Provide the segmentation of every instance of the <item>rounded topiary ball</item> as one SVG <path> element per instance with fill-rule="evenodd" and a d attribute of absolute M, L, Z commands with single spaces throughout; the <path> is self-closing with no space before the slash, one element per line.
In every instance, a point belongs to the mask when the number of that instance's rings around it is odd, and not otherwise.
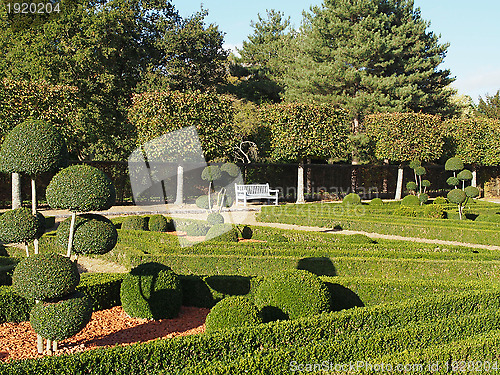
<path fill-rule="evenodd" d="M 137 318 L 154 319 L 173 318 L 178 315 L 182 301 L 182 291 L 180 282 L 178 276 L 167 266 L 157 263 L 145 263 L 133 269 L 125 277 L 121 285 L 120 296 L 123 309 L 129 316 Z"/>
<path fill-rule="evenodd" d="M 196 206 L 203 209 L 209 209 L 209 199 L 208 195 L 203 195 L 199 197 L 198 197 L 195 202 Z M 211 199 L 212 207 L 215 203 L 215 198 L 212 194 Z"/>
<path fill-rule="evenodd" d="M 428 180 L 424 179 L 423 181 L 422 179 L 422 186 L 428 188 L 431 186 L 431 182 Z"/>
<path fill-rule="evenodd" d="M 34 175 L 50 171 L 56 169 L 65 165 L 67 161 L 67 151 L 65 143 L 59 131 L 49 124 L 41 120 L 29 119 L 18 125 L 8 133 L 2 145 L 0 152 L 0 169 L 5 172 L 14 173 L 24 173 L 30 175 Z"/>
<path fill-rule="evenodd" d="M 148 223 L 148 227 L 149 231 L 156 232 L 165 232 L 171 229 L 172 225 L 172 220 L 167 219 L 165 216 L 161 215 L 152 215 L 149 219 Z"/>
<path fill-rule="evenodd" d="M 238 176 L 240 173 L 240 169 L 236 164 L 232 163 L 226 163 L 222 165 L 220 169 L 222 172 L 226 172 L 229 176 L 233 177 L 233 178 Z"/>
<path fill-rule="evenodd" d="M 429 195 L 425 193 L 421 193 L 423 194 L 420 194 L 418 198 L 419 198 L 420 203 L 425 204 L 429 199 Z"/>
<path fill-rule="evenodd" d="M 212 226 L 218 224 L 224 224 L 224 217 L 219 213 L 214 212 L 209 214 L 208 213 L 207 220 L 208 224 Z"/>
<path fill-rule="evenodd" d="M 416 191 L 417 189 L 417 184 L 415 182 L 411 181 L 406 184 L 406 186 L 407 190 L 412 191 Z"/>
<path fill-rule="evenodd" d="M 359 195 L 355 193 L 351 193 L 344 197 L 344 198 L 342 202 L 343 204 L 350 205 L 358 205 L 361 203 L 361 199 Z"/>
<path fill-rule="evenodd" d="M 330 310 L 330 296 L 327 287 L 319 277 L 305 270 L 292 269 L 279 272 L 271 275 L 265 278 L 258 287 L 255 293 L 255 302 L 258 307 L 263 310 L 263 318 L 265 322 L 281 315 L 292 319 L 319 314 Z M 266 312 L 271 312 L 270 316 Z"/>
<path fill-rule="evenodd" d="M 12 285 L 15 293 L 30 301 L 39 300 L 43 301 L 60 298 L 73 292 L 78 284 L 80 279 L 76 264 L 66 257 L 55 253 L 44 253 L 42 254 L 35 254 L 24 260 L 17 265 L 12 276 Z"/>
<path fill-rule="evenodd" d="M 451 190 L 447 195 L 447 198 L 449 202 L 456 204 L 460 204 L 464 203 L 467 197 L 465 192 L 463 190 L 459 189 L 453 189 L 455 190 Z"/>
<path fill-rule="evenodd" d="M 479 196 L 480 194 L 480 192 L 478 188 L 473 186 L 469 186 L 465 188 L 464 191 L 467 197 L 471 198 L 475 198 Z"/>
<path fill-rule="evenodd" d="M 238 242 L 238 233 L 236 229 L 233 225 L 229 224 L 216 224 L 209 229 L 206 235 L 206 240 L 210 240 L 222 242 Z"/>
<path fill-rule="evenodd" d="M 369 203 L 371 205 L 375 206 L 379 206 L 384 204 L 383 200 L 380 198 L 376 198 L 372 199 Z"/>
<path fill-rule="evenodd" d="M 409 166 L 410 168 L 415 169 L 419 167 L 421 167 L 421 161 L 419 160 L 412 160 L 414 161 L 410 161 Z"/>
<path fill-rule="evenodd" d="M 5 243 L 17 243 L 28 242 L 40 236 L 42 221 L 37 219 L 37 217 L 33 215 L 31 209 L 25 208 L 19 208 L 12 210 L 8 210 L 0 216 L 0 240 Z"/>
<path fill-rule="evenodd" d="M 259 313 L 259 309 L 247 298 L 243 296 L 229 296 L 220 301 L 212 308 L 207 316 L 205 324 L 206 326 L 206 332 L 213 332 L 218 330 L 236 328 L 244 326 L 250 326 L 262 323 L 262 319 Z"/>
<path fill-rule="evenodd" d="M 426 174 L 426 170 L 425 168 L 420 166 L 420 167 L 415 168 L 415 170 L 414 170 L 416 175 L 418 176 L 422 176 Z"/>
<path fill-rule="evenodd" d="M 454 187 L 459 185 L 460 184 L 460 180 L 456 177 L 449 177 L 446 181 L 446 182 L 449 186 L 453 186 Z"/>
<path fill-rule="evenodd" d="M 73 212 L 83 212 L 103 210 L 109 209 L 115 202 L 115 189 L 113 183 L 103 172 L 96 168 L 86 165 L 73 165 L 62 170 L 53 177 L 46 190 L 46 197 L 50 206 L 55 209 L 66 209 Z"/>
<path fill-rule="evenodd" d="M 253 235 L 253 231 L 252 230 L 249 226 L 245 225 L 242 230 L 242 238 L 245 239 L 251 239 Z"/>
<path fill-rule="evenodd" d="M 464 164 L 462 160 L 461 159 L 456 157 L 452 157 L 447 160 L 445 164 L 445 170 L 448 171 L 458 171 L 463 169 L 464 168 Z"/>
<path fill-rule="evenodd" d="M 411 206 L 420 205 L 420 201 L 418 197 L 414 195 L 406 195 L 401 201 L 401 205 L 404 206 Z"/>
<path fill-rule="evenodd" d="M 463 169 L 456 177 L 461 181 L 466 181 L 471 180 L 473 179 L 473 175 L 471 171 L 466 169 Z"/>
<path fill-rule="evenodd" d="M 214 181 L 219 180 L 222 176 L 221 170 L 218 166 L 214 165 L 215 166 L 208 166 L 204 168 L 202 172 L 201 177 L 204 181 Z"/>
<path fill-rule="evenodd" d="M 449 203 L 448 202 L 448 200 L 444 197 L 439 196 L 434 199 L 433 204 L 437 204 L 441 205 Z"/>
<path fill-rule="evenodd" d="M 149 227 L 148 226 L 148 222 L 149 218 L 145 216 L 127 216 L 122 223 L 121 228 L 123 230 L 140 230 L 147 231 Z"/>
<path fill-rule="evenodd" d="M 186 230 L 186 234 L 189 236 L 197 237 L 206 235 L 208 231 L 208 226 L 202 223 L 194 222 L 187 224 Z"/>
<path fill-rule="evenodd" d="M 30 322 L 35 332 L 46 339 L 60 341 L 73 336 L 82 330 L 88 323 L 91 319 L 92 313 L 92 302 L 88 297 L 78 292 L 76 292 L 71 295 L 55 303 L 47 303 L 47 302 L 35 304 L 30 314 Z"/>
<path fill-rule="evenodd" d="M 102 255 L 112 250 L 116 245 L 118 238 L 118 234 L 114 225 L 110 220 L 103 216 L 95 214 L 84 214 L 76 217 L 75 223 L 73 243 L 73 251 L 78 254 L 93 254 Z M 60 246 L 65 249 L 67 248 L 70 228 L 71 218 L 68 218 L 60 224 L 57 230 L 57 241 Z"/>

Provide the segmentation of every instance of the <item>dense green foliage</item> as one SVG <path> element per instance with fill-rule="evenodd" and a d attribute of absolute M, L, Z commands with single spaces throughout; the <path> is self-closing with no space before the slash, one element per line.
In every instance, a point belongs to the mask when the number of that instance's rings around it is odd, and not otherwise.
<path fill-rule="evenodd" d="M 30 323 L 37 334 L 41 335 L 45 339 L 60 341 L 73 336 L 84 328 L 91 319 L 92 311 L 92 303 L 90 299 L 79 292 L 75 292 L 62 300 L 55 302 L 44 302 L 36 304 L 31 311 L 30 316 Z"/>
<path fill-rule="evenodd" d="M 142 230 L 147 231 L 149 228 L 148 224 L 149 220 L 149 218 L 145 216 L 140 216 L 135 215 L 131 216 L 126 216 L 121 225 L 121 229 L 124 230 Z"/>
<path fill-rule="evenodd" d="M 62 297 L 74 291 L 80 280 L 80 277 L 75 263 L 68 258 L 55 253 L 42 253 L 33 255 L 19 263 L 14 271 L 12 278 L 12 284 L 15 292 L 29 301 L 33 301 L 37 300 L 44 301 Z"/>
<path fill-rule="evenodd" d="M 247 225 L 246 225 L 242 228 L 241 232 L 242 238 L 245 239 L 251 239 L 253 234 L 253 232 L 251 228 Z"/>
<path fill-rule="evenodd" d="M 37 217 L 32 214 L 32 210 L 27 208 L 19 208 L 12 210 L 8 210 L 0 216 L 0 240 L 4 243 L 19 243 L 28 242 L 38 237 L 41 231 L 41 220 L 37 220 Z"/>
<path fill-rule="evenodd" d="M 456 172 L 461 170 L 464 168 L 464 164 L 461 158 L 457 157 L 452 157 L 447 160 L 445 164 L 445 170 L 447 171 L 451 171 Z"/>
<path fill-rule="evenodd" d="M 279 319 L 295 319 L 322 313 L 330 309 L 330 294 L 325 284 L 321 281 L 319 277 L 307 271 L 306 270 L 285 270 L 265 277 L 258 287 L 255 293 L 255 303 L 262 311 L 264 321 L 269 321 Z"/>
<path fill-rule="evenodd" d="M 206 319 L 206 332 L 213 332 L 219 330 L 230 329 L 247 326 L 257 325 L 263 322 L 257 307 L 247 298 L 240 296 L 230 296 L 217 303 L 210 311 Z"/>
<path fill-rule="evenodd" d="M 104 216 L 95 214 L 85 214 L 77 216 L 75 221 L 75 225 L 73 243 L 73 253 L 85 255 L 92 254 L 102 255 L 112 250 L 116 245 L 118 238 L 118 234 L 116 229 L 112 222 Z M 57 242 L 63 249 L 67 249 L 71 221 L 71 217 L 59 224 L 57 231 Z"/>
<path fill-rule="evenodd" d="M 131 270 L 124 279 L 121 286 L 120 295 L 122 306 L 125 312 L 132 317 L 156 320 L 166 318 L 173 318 L 177 316 L 179 312 L 182 300 L 182 291 L 178 277 L 169 267 L 156 263 L 145 263 Z"/>
<path fill-rule="evenodd" d="M 216 212 L 213 212 L 208 214 L 207 219 L 208 224 L 212 226 L 218 224 L 224 224 L 224 218 L 221 214 Z"/>
<path fill-rule="evenodd" d="M 216 224 L 211 227 L 206 234 L 206 240 L 209 240 L 219 242 L 238 242 L 238 232 L 234 226 L 230 224 Z"/>
<path fill-rule="evenodd" d="M 401 201 L 401 205 L 404 206 L 409 206 L 420 205 L 420 201 L 418 197 L 414 195 L 406 195 Z"/>
<path fill-rule="evenodd" d="M 148 221 L 148 230 L 150 231 L 161 232 L 165 232 L 169 230 L 173 230 L 174 229 L 173 222 L 171 218 L 166 218 L 165 216 L 161 215 L 151 215 Z"/>
<path fill-rule="evenodd" d="M 496 95 L 490 95 L 486 94 L 484 99 L 480 96 L 479 101 L 477 108 L 477 111 L 488 118 L 500 120 L 500 90 L 497 90 Z"/>
<path fill-rule="evenodd" d="M 116 196 L 115 189 L 113 183 L 103 172 L 96 168 L 83 164 L 81 165 L 73 165 L 62 170 L 53 177 L 46 190 L 46 197 L 49 204 L 53 209 L 66 209 L 73 212 L 83 212 L 105 210 L 109 209 L 115 202 Z"/>
<path fill-rule="evenodd" d="M 371 205 L 376 206 L 380 206 L 384 204 L 383 200 L 380 198 L 374 198 L 368 203 Z"/>
<path fill-rule="evenodd" d="M 361 198 L 358 194 L 354 193 L 350 193 L 344 197 L 342 201 L 343 204 L 346 205 L 357 205 L 361 203 Z"/>
<path fill-rule="evenodd" d="M 193 223 L 188 224 L 186 228 L 186 234 L 189 236 L 205 236 L 209 230 L 208 224 L 196 222 L 191 222 Z"/>
<path fill-rule="evenodd" d="M 0 168 L 3 172 L 18 173 L 24 173 L 32 176 L 53 170 L 63 166 L 67 163 L 67 151 L 65 142 L 58 131 L 54 127 L 43 121 L 30 119 L 23 122 L 10 131 L 2 144 L 0 151 Z"/>

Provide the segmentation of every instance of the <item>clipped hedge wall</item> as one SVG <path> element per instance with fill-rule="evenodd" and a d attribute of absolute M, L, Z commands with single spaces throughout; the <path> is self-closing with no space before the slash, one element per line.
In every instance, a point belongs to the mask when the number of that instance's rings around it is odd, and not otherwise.
<path fill-rule="evenodd" d="M 121 224 L 121 229 L 124 230 L 140 230 L 147 231 L 149 228 L 148 224 L 149 218 L 150 217 L 144 216 L 137 216 L 133 215 L 135 216 L 129 216 L 124 219 Z"/>

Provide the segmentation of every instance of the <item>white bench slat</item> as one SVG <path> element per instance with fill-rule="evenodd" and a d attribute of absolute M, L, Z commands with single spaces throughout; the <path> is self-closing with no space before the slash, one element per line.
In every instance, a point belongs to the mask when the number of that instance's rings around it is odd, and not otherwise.
<path fill-rule="evenodd" d="M 279 190 L 274 190 L 269 188 L 269 184 L 257 184 L 241 185 L 235 184 L 236 200 L 236 204 L 238 204 L 239 200 L 243 200 L 245 207 L 247 200 L 256 199 L 275 199 L 275 205 L 279 204 L 278 203 L 278 196 Z"/>

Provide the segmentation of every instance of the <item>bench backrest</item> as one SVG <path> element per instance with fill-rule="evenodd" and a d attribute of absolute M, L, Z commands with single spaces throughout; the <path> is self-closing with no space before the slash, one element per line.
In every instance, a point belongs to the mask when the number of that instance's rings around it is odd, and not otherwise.
<path fill-rule="evenodd" d="M 268 195 L 269 193 L 269 184 L 257 184 L 243 185 L 239 185 L 235 184 L 236 189 L 236 193 L 245 193 L 249 195 Z"/>

